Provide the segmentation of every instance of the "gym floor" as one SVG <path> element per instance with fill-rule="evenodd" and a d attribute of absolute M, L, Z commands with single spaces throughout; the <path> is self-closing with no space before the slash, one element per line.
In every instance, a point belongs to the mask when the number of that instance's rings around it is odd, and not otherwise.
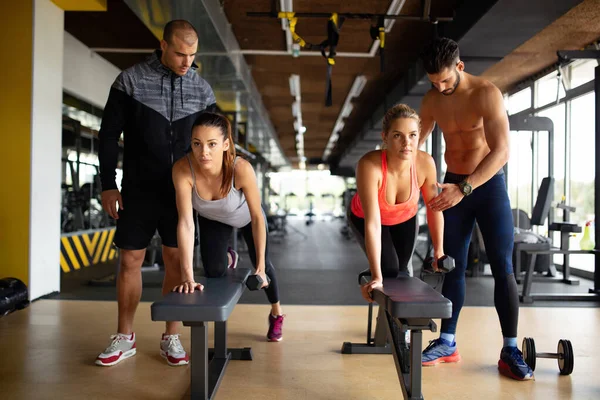
<path fill-rule="evenodd" d="M 286 317 L 283 343 L 266 343 L 268 305 L 264 293 L 246 291 L 230 318 L 228 339 L 230 347 L 253 347 L 254 361 L 231 361 L 217 395 L 216 399 L 398 399 L 401 395 L 392 355 L 341 355 L 343 341 L 365 342 L 367 308 L 359 293 L 356 278 L 358 273 L 366 268 L 366 258 L 358 246 L 340 235 L 341 221 L 318 221 L 308 227 L 301 221 L 289 221 L 303 236 L 291 228 L 286 238 L 272 245 L 272 257 L 278 273 L 282 303 Z M 95 357 L 107 344 L 116 324 L 115 286 L 91 286 L 75 274 L 69 276 L 69 289 L 52 298 L 35 301 L 28 308 L 0 318 L 0 384 L 3 399 L 84 399 L 105 398 L 108 391 L 114 399 L 183 399 L 189 396 L 189 367 L 169 367 L 158 354 L 158 341 L 164 325 L 150 320 L 150 303 L 160 297 L 161 271 L 144 271 L 144 294 L 135 319 L 138 355 L 114 367 L 101 369 L 93 364 Z M 575 369 L 570 376 L 559 376 L 556 360 L 538 359 L 534 382 L 518 382 L 499 375 L 496 368 L 501 342 L 500 330 L 493 304 L 493 278 L 486 276 L 467 279 L 467 299 L 458 325 L 457 340 L 463 361 L 423 369 L 423 391 L 425 399 L 600 399 L 600 382 L 594 377 L 600 346 L 595 334 L 600 324 L 599 302 L 536 302 L 520 309 L 519 344 L 524 336 L 534 337 L 538 352 L 556 352 L 558 339 L 569 339 L 574 345 Z M 579 287 L 555 283 L 534 283 L 533 290 L 548 292 L 586 292 L 591 283 L 582 279 Z M 182 328 L 182 343 L 189 349 L 189 328 Z M 241 266 L 249 266 L 249 256 L 241 249 Z M 439 334 L 425 332 L 424 345 Z M 416 257 L 413 264 L 417 267 L 421 264 Z"/>
<path fill-rule="evenodd" d="M 137 355 L 113 367 L 99 367 L 92 364 L 95 358 L 108 342 L 116 312 L 116 303 L 104 301 L 39 300 L 24 310 L 0 319 L 0 384 L 3 398 L 14 400 L 29 399 L 107 399 L 184 399 L 189 398 L 189 366 L 171 367 L 159 356 L 158 346 L 163 324 L 150 321 L 150 303 L 141 303 L 136 316 Z M 250 361 L 231 361 L 216 396 L 216 400 L 288 399 L 292 400 L 367 399 L 400 399 L 401 392 L 392 355 L 346 355 L 339 352 L 344 341 L 365 342 L 367 312 L 365 306 L 287 306 L 283 342 L 266 343 L 268 305 L 239 304 L 234 310 L 228 324 L 229 347 L 252 347 L 254 359 Z M 489 400 L 524 399 L 556 400 L 577 399 L 600 399 L 600 384 L 596 375 L 600 345 L 595 327 L 600 326 L 600 308 L 525 308 L 521 310 L 520 334 L 535 338 L 537 351 L 555 352 L 559 338 L 570 338 L 574 349 L 574 372 L 569 376 L 560 376 L 556 359 L 538 359 L 534 381 L 519 382 L 499 375 L 496 368 L 501 342 L 495 310 L 489 307 L 465 307 L 463 311 L 457 334 L 462 361 L 456 364 L 444 364 L 423 369 L 423 393 L 425 399 Z M 189 328 L 182 328 L 182 343 L 190 349 Z M 424 344 L 437 335 L 424 332 Z"/>

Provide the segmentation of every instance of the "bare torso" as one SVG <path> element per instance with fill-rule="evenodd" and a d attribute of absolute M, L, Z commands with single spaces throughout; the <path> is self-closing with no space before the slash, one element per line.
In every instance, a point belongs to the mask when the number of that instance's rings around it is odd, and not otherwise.
<path fill-rule="evenodd" d="M 428 114 L 431 115 L 443 133 L 446 147 L 445 152 L 445 158 L 448 172 L 459 174 L 471 174 L 482 160 L 490 151 L 485 136 L 482 116 L 478 112 L 481 93 L 480 89 L 490 84 L 485 80 L 469 75 L 468 82 L 460 82 L 469 85 L 461 91 L 457 91 L 448 97 L 434 90 L 429 93 Z"/>

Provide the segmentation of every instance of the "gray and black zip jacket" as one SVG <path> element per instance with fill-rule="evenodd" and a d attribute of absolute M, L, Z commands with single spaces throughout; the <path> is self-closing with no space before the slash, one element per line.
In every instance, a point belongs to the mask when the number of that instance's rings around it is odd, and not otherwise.
<path fill-rule="evenodd" d="M 164 191 L 172 188 L 171 172 L 173 163 L 183 156 L 190 149 L 191 131 L 194 122 L 201 113 L 207 110 L 214 111 L 216 101 L 213 91 L 207 82 L 196 73 L 194 66 L 183 76 L 178 76 L 160 62 L 161 53 L 158 49 L 148 59 L 121 72 L 112 85 L 104 112 L 99 133 L 99 159 L 102 190 L 117 189 L 115 179 L 118 157 L 118 141 L 122 131 L 124 143 L 122 189 L 134 188 L 145 191 Z"/>

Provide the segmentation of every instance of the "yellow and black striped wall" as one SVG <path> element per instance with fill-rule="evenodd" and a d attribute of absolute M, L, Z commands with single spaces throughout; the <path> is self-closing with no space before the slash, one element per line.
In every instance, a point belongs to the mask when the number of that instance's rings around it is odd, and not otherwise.
<path fill-rule="evenodd" d="M 114 260 L 118 255 L 118 250 L 112 245 L 116 227 L 102 229 L 63 234 L 61 238 L 60 265 L 63 272 L 67 273 L 84 268 Z"/>

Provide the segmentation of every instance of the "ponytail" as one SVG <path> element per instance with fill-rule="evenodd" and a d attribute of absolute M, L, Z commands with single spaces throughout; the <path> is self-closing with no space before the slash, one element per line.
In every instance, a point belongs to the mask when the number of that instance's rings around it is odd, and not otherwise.
<path fill-rule="evenodd" d="M 229 149 L 226 151 L 224 151 L 222 168 L 223 172 L 223 178 L 221 188 L 221 195 L 226 196 L 229 192 L 233 182 L 234 172 L 234 163 L 236 155 L 235 147 L 232 135 L 231 122 L 225 117 L 221 117 L 224 119 L 226 126 L 226 139 L 229 139 Z"/>

